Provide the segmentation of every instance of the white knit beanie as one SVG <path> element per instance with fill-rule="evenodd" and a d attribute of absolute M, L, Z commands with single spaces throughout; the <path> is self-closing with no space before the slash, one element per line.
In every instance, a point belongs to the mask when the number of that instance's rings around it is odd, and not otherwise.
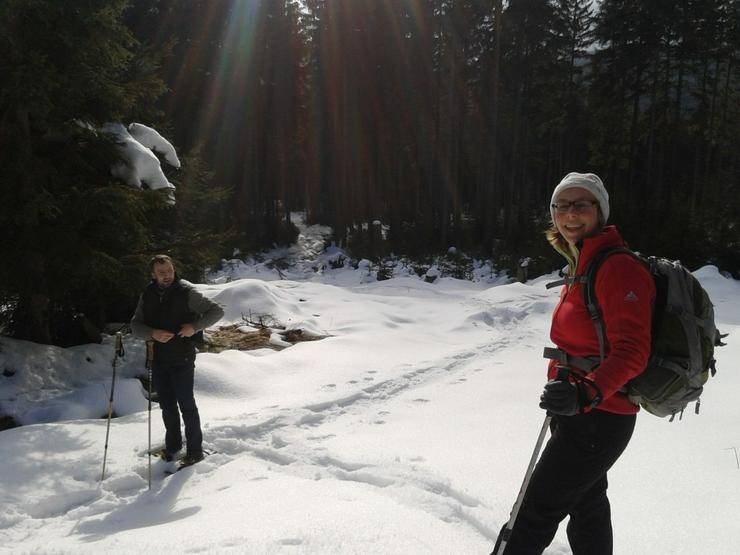
<path fill-rule="evenodd" d="M 592 193 L 599 204 L 603 218 L 602 225 L 605 225 L 609 216 L 609 196 L 601 179 L 596 175 L 592 173 L 584 173 L 571 172 L 564 177 L 556 187 L 552 196 L 550 210 L 553 221 L 555 221 L 555 210 L 552 206 L 556 201 L 559 194 L 565 190 L 577 187 L 585 189 Z"/>

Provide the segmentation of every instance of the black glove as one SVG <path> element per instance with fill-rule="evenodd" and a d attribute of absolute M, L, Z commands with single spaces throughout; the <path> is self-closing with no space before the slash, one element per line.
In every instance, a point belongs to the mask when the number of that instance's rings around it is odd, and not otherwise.
<path fill-rule="evenodd" d="M 583 409 L 584 402 L 586 398 L 583 386 L 579 382 L 578 384 L 572 383 L 566 380 L 556 380 L 548 381 L 540 398 L 540 407 L 553 414 L 565 416 L 570 416 L 581 413 Z"/>

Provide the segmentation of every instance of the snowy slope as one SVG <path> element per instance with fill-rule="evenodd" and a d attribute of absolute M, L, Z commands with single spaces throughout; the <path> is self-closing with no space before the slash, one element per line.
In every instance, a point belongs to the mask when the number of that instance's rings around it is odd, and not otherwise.
<path fill-rule="evenodd" d="M 227 308 L 225 322 L 237 322 L 244 313 L 269 313 L 282 322 L 330 336 L 325 340 L 301 343 L 281 351 L 228 352 L 198 355 L 195 390 L 204 426 L 206 448 L 214 452 L 203 463 L 164 479 L 165 462 L 154 462 L 152 491 L 147 491 L 147 411 L 135 379 L 116 402 L 117 417 L 112 424 L 105 481 L 100 482 L 106 423 L 98 407 L 106 408 L 112 344 L 56 350 L 2 338 L 0 365 L 13 365 L 15 375 L 1 378 L 0 407 L 14 407 L 33 424 L 0 433 L 0 553 L 136 553 L 166 550 L 173 553 L 487 553 L 510 510 L 544 415 L 536 405 L 546 372 L 542 354 L 557 293 L 544 291 L 545 277 L 526 284 L 495 285 L 443 279 L 433 285 L 410 277 L 367 283 L 350 271 L 318 281 L 240 279 L 200 288 Z M 728 554 L 740 552 L 740 473 L 733 449 L 740 449 L 740 378 L 736 369 L 740 348 L 740 284 L 707 267 L 696 273 L 715 301 L 720 330 L 731 333 L 728 345 L 717 352 L 719 374 L 707 386 L 700 415 L 688 414 L 673 423 L 641 413 L 633 441 L 610 475 L 616 554 Z M 142 344 L 126 336 L 126 355 L 120 375 L 132 379 L 144 362 Z M 53 370 L 46 383 L 31 383 L 29 369 L 43 365 Z M 570 553 L 562 529 L 547 554 Z M 154 444 L 162 442 L 163 429 L 157 413 L 153 413 Z"/>

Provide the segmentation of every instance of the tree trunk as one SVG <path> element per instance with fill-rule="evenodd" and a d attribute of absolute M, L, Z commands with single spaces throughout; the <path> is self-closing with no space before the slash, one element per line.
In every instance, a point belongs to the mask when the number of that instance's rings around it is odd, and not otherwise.
<path fill-rule="evenodd" d="M 47 295 L 40 293 L 36 293 L 26 297 L 21 298 L 15 312 L 14 317 L 16 320 L 16 337 L 32 341 L 41 344 L 52 344 L 49 309 L 50 300 Z"/>
<path fill-rule="evenodd" d="M 490 150 L 487 154 L 488 161 L 485 165 L 488 175 L 484 176 L 485 192 L 484 200 L 485 204 L 483 211 L 485 222 L 485 235 L 484 242 L 492 246 L 497 227 L 497 211 L 498 167 L 499 158 L 498 153 L 499 148 L 498 141 L 499 133 L 498 124 L 500 105 L 500 79 L 502 20 L 503 14 L 503 0 L 494 0 L 493 4 L 494 18 L 494 32 L 495 36 L 494 43 L 491 96 L 490 145 Z"/>
<path fill-rule="evenodd" d="M 712 179 L 711 173 L 713 159 L 714 161 L 716 150 L 716 142 L 715 119 L 717 108 L 717 102 L 719 91 L 720 69 L 720 56 L 718 51 L 715 61 L 712 89 L 708 127 L 706 140 L 707 150 L 705 157 L 703 187 L 707 190 L 703 191 L 708 199 L 714 199 L 715 179 Z"/>
<path fill-rule="evenodd" d="M 639 136 L 638 132 L 639 120 L 639 107 L 641 95 L 643 67 L 638 67 L 635 79 L 630 135 L 630 149 L 629 170 L 628 193 L 627 198 L 631 198 L 634 191 L 634 187 L 636 179 L 636 173 L 638 162 L 638 140 Z"/>

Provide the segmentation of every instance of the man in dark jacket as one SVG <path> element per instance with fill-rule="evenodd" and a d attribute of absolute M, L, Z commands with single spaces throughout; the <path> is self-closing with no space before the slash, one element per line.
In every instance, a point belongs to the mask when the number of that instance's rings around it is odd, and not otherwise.
<path fill-rule="evenodd" d="M 196 351 L 196 341 L 204 329 L 216 323 L 224 314 L 222 308 L 199 293 L 188 283 L 177 278 L 171 257 L 157 254 L 149 263 L 152 280 L 140 297 L 131 325 L 134 335 L 154 342 L 152 369 L 153 386 L 157 392 L 166 432 L 165 447 L 159 456 L 170 461 L 182 447 L 180 412 L 184 421 L 187 451 L 182 464 L 192 464 L 203 459 L 202 436 L 199 414 L 194 397 L 194 367 Z"/>

